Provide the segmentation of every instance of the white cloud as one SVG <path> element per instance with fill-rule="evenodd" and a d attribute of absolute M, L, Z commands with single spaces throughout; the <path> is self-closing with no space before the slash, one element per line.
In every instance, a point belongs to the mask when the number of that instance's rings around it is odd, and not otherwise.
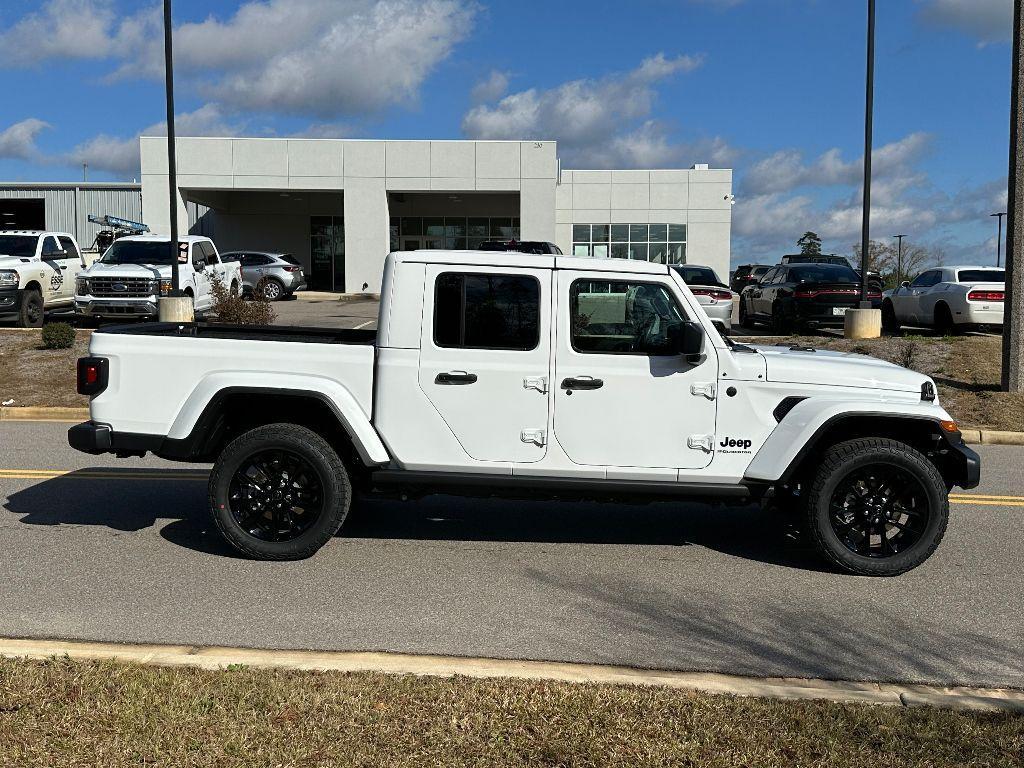
<path fill-rule="evenodd" d="M 833 148 L 821 154 L 814 162 L 805 163 L 801 151 L 794 149 L 781 150 L 753 164 L 744 176 L 741 189 L 745 194 L 758 195 L 790 191 L 805 186 L 817 187 L 860 184 L 863 176 L 863 157 L 852 161 L 844 161 L 839 148 Z M 899 140 L 874 149 L 872 153 L 872 178 L 881 177 L 901 171 L 921 157 L 927 151 L 931 138 L 926 132 L 915 132 Z"/>
<path fill-rule="evenodd" d="M 471 98 L 474 103 L 479 103 L 493 101 L 498 99 L 505 95 L 508 89 L 509 81 L 509 77 L 508 73 L 495 70 L 492 70 L 486 78 L 478 82 L 473 88 L 471 92 Z"/>
<path fill-rule="evenodd" d="M 614 165 L 641 166 L 664 162 L 679 150 L 669 143 L 663 125 L 649 118 L 656 95 L 655 85 L 673 75 L 692 71 L 702 64 L 702 56 L 682 55 L 671 59 L 660 53 L 642 61 L 636 69 L 598 79 L 573 80 L 549 89 L 530 89 L 506 95 L 495 103 L 478 104 L 465 114 L 462 123 L 462 131 L 471 138 L 484 139 L 537 138 L 558 140 L 561 155 L 569 161 L 599 167 Z"/>
<path fill-rule="evenodd" d="M 166 123 L 162 120 L 129 137 L 100 134 L 80 144 L 71 151 L 51 161 L 79 165 L 86 161 L 91 169 L 109 172 L 123 177 L 138 176 L 140 169 L 139 136 L 166 136 Z M 236 135 L 243 127 L 226 119 L 217 105 L 207 104 L 192 112 L 177 114 L 175 118 L 175 131 L 177 136 L 201 136 Z"/>
<path fill-rule="evenodd" d="M 37 118 L 28 118 L 12 125 L 0 132 L 0 158 L 11 159 L 36 159 L 39 155 L 39 151 L 36 146 L 35 140 L 39 133 L 51 126 L 47 123 Z"/>
<path fill-rule="evenodd" d="M 106 57 L 110 52 L 110 32 L 114 24 L 115 14 L 111 0 L 47 0 L 37 11 L 27 14 L 12 24 L 7 17 L 0 18 L 0 25 L 5 29 L 0 34 L 0 66 L 18 68 L 36 65 L 49 59 L 96 59 Z"/>
<path fill-rule="evenodd" d="M 957 29 L 976 39 L 980 45 L 1010 41 L 1012 29 L 1013 9 L 1013 0 L 918 0 L 922 3 L 917 16 L 927 24 Z"/>

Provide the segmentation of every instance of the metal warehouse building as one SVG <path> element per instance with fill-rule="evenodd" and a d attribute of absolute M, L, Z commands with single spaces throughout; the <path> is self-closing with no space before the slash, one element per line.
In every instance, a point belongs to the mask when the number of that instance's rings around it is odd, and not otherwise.
<path fill-rule="evenodd" d="M 304 263 L 310 288 L 340 291 L 379 291 L 383 260 L 389 251 L 428 248 L 472 249 L 488 238 L 552 241 L 566 253 L 596 257 L 618 257 L 712 265 L 723 279 L 729 275 L 732 171 L 699 165 L 689 169 L 639 170 L 563 170 L 553 141 L 401 141 L 310 139 L 178 138 L 177 143 L 179 229 L 212 236 L 221 250 L 272 250 L 292 253 Z M 169 232 L 166 138 L 141 138 L 142 220 L 158 233 Z"/>
<path fill-rule="evenodd" d="M 74 235 L 82 248 L 88 249 L 93 244 L 97 232 L 102 228 L 88 221 L 88 215 L 113 215 L 134 221 L 142 221 L 142 185 L 135 183 L 104 183 L 100 182 L 50 183 L 0 182 L 0 229 L 45 229 L 69 232 Z"/>

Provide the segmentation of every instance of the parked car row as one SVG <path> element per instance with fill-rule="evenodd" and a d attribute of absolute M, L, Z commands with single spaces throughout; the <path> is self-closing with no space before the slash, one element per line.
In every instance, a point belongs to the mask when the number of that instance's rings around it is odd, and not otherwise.
<path fill-rule="evenodd" d="M 158 316 L 158 298 L 171 290 L 172 258 L 167 237 L 142 234 L 115 239 L 99 258 L 87 259 L 73 236 L 64 232 L 28 230 L 0 231 L 0 322 L 12 322 L 21 327 L 41 327 L 46 312 L 53 310 L 73 310 L 76 317 L 89 321 L 109 319 L 146 319 Z M 251 297 L 258 292 L 267 300 L 282 300 L 306 285 L 301 264 L 290 254 L 250 251 L 219 254 L 211 238 L 188 235 L 179 237 L 179 288 L 193 299 L 195 312 L 200 315 L 212 309 L 211 278 L 218 277 L 228 289 Z"/>

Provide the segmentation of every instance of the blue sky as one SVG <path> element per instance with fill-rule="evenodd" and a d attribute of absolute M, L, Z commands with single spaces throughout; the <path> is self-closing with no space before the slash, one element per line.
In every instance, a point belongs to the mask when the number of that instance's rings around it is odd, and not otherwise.
<path fill-rule="evenodd" d="M 865 0 L 652 0 L 571 2 L 556 0 L 175 0 L 178 131 L 184 135 L 299 135 L 398 138 L 538 138 L 558 140 L 564 167 L 681 167 L 700 161 L 735 169 L 734 262 L 772 257 L 785 252 L 806 228 L 822 233 L 827 249 L 848 254 L 858 238 L 862 147 Z M 881 0 L 878 11 L 872 233 L 878 240 L 900 231 L 950 260 L 991 261 L 995 234 L 991 212 L 1005 209 L 1012 0 Z M 5 0 L 0 7 L 0 65 L 7 90 L 0 109 L 0 177 L 4 180 L 77 180 L 87 160 L 90 179 L 130 179 L 138 174 L 137 135 L 163 130 L 162 43 L 158 5 L 127 0 Z"/>

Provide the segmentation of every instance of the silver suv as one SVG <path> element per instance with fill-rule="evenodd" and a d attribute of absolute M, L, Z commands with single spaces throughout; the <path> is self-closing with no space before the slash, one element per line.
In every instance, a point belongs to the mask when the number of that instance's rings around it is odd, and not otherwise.
<path fill-rule="evenodd" d="M 291 254 L 248 251 L 234 251 L 220 254 L 222 262 L 240 262 L 243 295 L 253 295 L 260 285 L 263 297 L 271 301 L 280 300 L 305 287 L 305 279 L 301 263 Z"/>

